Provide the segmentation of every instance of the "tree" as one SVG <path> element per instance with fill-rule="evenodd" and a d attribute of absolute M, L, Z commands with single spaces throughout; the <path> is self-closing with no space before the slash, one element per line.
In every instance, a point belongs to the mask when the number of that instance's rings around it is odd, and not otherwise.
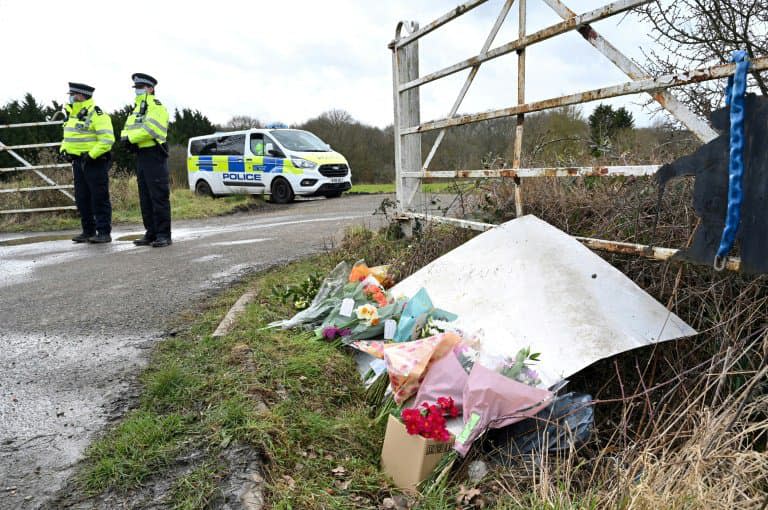
<path fill-rule="evenodd" d="M 128 104 L 120 109 L 113 111 L 110 115 L 112 122 L 115 139 L 115 143 L 112 148 L 113 164 L 112 168 L 117 173 L 131 173 L 134 166 L 134 157 L 121 142 L 121 134 L 126 122 L 134 107 L 134 104 Z"/>
<path fill-rule="evenodd" d="M 262 122 L 258 119 L 245 115 L 239 115 L 233 117 L 229 120 L 225 126 L 229 130 L 244 130 L 254 128 L 259 128 L 263 127 Z"/>
<path fill-rule="evenodd" d="M 648 70 L 655 75 L 675 73 L 690 69 L 727 63 L 733 50 L 744 49 L 750 58 L 768 55 L 768 0 L 659 0 L 638 9 L 642 16 L 650 22 L 654 39 L 660 47 L 660 51 L 651 51 L 646 54 Z M 722 104 L 724 86 L 721 80 L 713 80 L 679 88 L 680 99 L 697 113 L 705 116 Z M 768 96 L 768 74 L 764 72 L 751 72 L 748 87 Z"/>
<path fill-rule="evenodd" d="M 169 131 L 168 138 L 169 144 L 177 144 L 186 145 L 190 137 L 210 134 L 216 131 L 216 126 L 204 115 L 197 110 L 192 110 L 185 107 L 180 113 L 177 108 L 169 125 Z"/>
<path fill-rule="evenodd" d="M 52 117 L 56 112 L 61 110 L 61 105 L 54 101 L 51 106 L 44 105 L 34 98 L 30 93 L 26 93 L 21 101 L 13 100 L 0 107 L 0 124 L 12 124 L 42 122 Z M 41 143 L 60 141 L 62 133 L 60 125 L 41 126 L 26 128 L 17 128 L 0 130 L 0 141 L 7 145 L 17 145 Z M 45 149 L 24 149 L 15 151 L 32 164 L 40 163 Z M 19 162 L 3 150 L 0 154 L 0 167 L 22 166 Z"/>
<path fill-rule="evenodd" d="M 393 132 L 391 128 L 384 130 L 371 126 L 364 125 L 354 119 L 348 112 L 335 109 L 323 113 L 319 116 L 294 127 L 312 132 L 329 144 L 337 151 L 344 155 L 350 164 L 355 182 L 391 182 L 394 178 L 394 153 Z"/>
<path fill-rule="evenodd" d="M 600 103 L 588 118 L 590 131 L 590 145 L 594 156 L 603 155 L 611 150 L 616 137 L 623 131 L 630 129 L 634 126 L 634 120 L 632 114 L 622 107 L 616 110 L 610 105 Z"/>

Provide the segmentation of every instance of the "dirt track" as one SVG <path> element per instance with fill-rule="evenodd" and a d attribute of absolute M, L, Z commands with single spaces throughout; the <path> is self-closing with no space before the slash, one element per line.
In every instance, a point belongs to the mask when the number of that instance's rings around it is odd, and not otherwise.
<path fill-rule="evenodd" d="M 286 206 L 270 206 L 254 212 L 206 220 L 177 222 L 173 228 L 174 244 L 168 248 L 134 247 L 129 238 L 144 232 L 139 226 L 116 228 L 110 245 L 77 245 L 68 240 L 75 232 L 27 235 L 0 235 L 0 441 L 0 508 L 37 508 L 49 498 L 72 472 L 72 468 L 95 433 L 120 412 L 134 378 L 146 362 L 150 348 L 162 337 L 170 319 L 203 297 L 247 273 L 323 250 L 348 224 L 369 224 L 378 220 L 371 214 L 384 197 L 373 195 L 301 202 Z M 41 241 L 64 234 L 66 239 Z"/>

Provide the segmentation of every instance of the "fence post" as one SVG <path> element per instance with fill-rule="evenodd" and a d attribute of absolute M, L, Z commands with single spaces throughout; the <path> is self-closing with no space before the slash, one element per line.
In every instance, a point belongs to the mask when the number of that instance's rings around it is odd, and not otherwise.
<path fill-rule="evenodd" d="M 419 78 L 419 52 L 418 41 L 414 41 L 399 49 L 393 44 L 393 74 L 395 121 L 394 125 L 395 145 L 396 197 L 399 213 L 413 210 L 413 200 L 419 188 L 420 178 L 403 177 L 403 171 L 415 172 L 421 170 L 421 133 L 402 135 L 401 129 L 420 125 L 420 93 L 418 87 L 399 93 L 399 85 Z M 401 22 L 398 26 L 395 42 L 400 39 L 400 32 L 403 27 L 410 33 L 416 32 L 420 26 L 415 22 Z"/>
<path fill-rule="evenodd" d="M 514 146 L 513 165 L 513 169 L 518 170 L 521 165 L 522 142 L 524 131 L 524 114 L 519 114 L 517 117 Z M 525 104 L 525 66 L 526 48 L 524 47 L 517 51 L 518 61 L 518 83 L 517 98 L 518 104 Z M 519 31 L 518 35 L 519 39 L 523 39 L 526 34 L 526 0 L 519 0 Z M 520 184 L 516 183 L 514 184 L 516 217 L 521 217 L 523 214 L 522 192 Z"/>

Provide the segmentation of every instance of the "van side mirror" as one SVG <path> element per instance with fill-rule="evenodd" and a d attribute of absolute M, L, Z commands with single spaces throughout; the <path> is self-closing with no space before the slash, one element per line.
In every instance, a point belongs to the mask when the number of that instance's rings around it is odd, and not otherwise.
<path fill-rule="evenodd" d="M 265 152 L 269 155 L 275 157 L 285 157 L 281 150 L 275 148 L 273 144 L 271 143 L 266 143 L 265 148 Z"/>

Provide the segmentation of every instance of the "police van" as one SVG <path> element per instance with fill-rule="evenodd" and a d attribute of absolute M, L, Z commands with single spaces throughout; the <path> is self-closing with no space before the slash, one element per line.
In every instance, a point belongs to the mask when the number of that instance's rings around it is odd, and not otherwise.
<path fill-rule="evenodd" d="M 323 196 L 334 199 L 351 188 L 351 172 L 347 160 L 314 134 L 303 130 L 281 128 L 277 129 L 250 129 L 242 131 L 223 132 L 190 138 L 188 144 L 188 156 L 187 163 L 189 188 L 201 195 L 216 196 L 240 193 L 253 194 L 268 194 L 274 203 L 289 203 L 297 196 Z"/>

